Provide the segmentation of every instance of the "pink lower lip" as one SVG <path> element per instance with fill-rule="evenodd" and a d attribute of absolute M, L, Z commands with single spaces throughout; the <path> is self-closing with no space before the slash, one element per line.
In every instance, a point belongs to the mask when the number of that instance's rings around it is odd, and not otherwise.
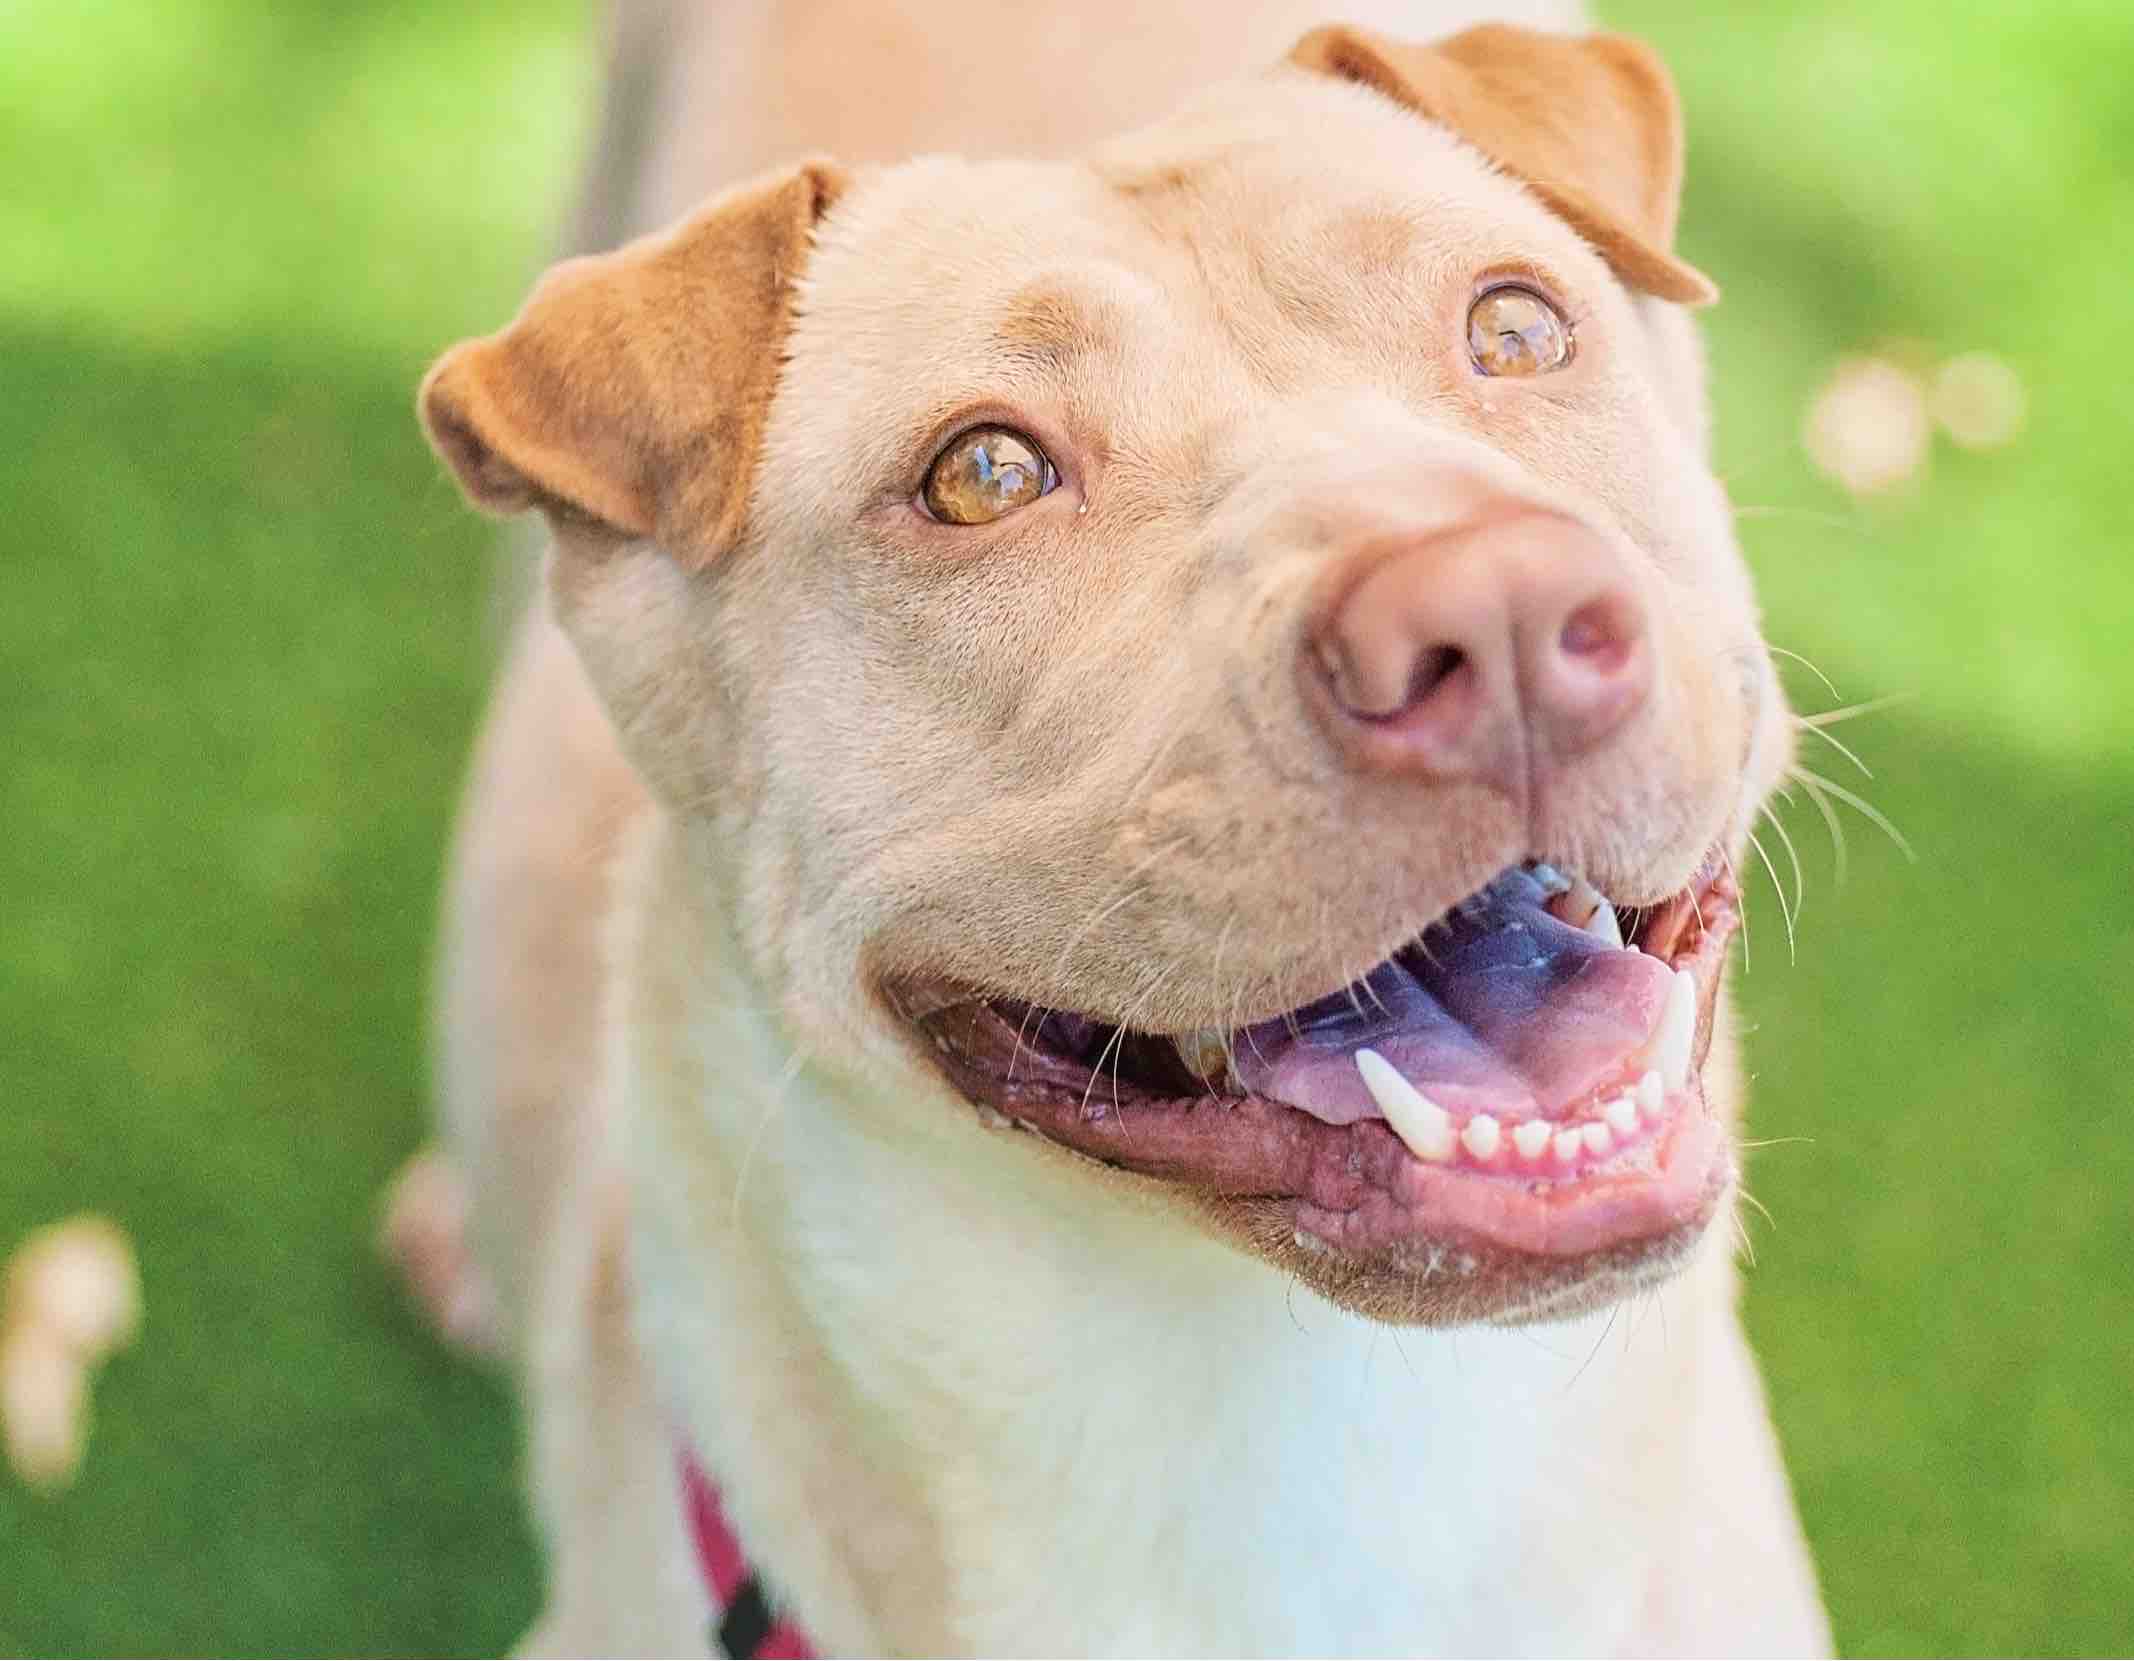
<path fill-rule="evenodd" d="M 1728 1178 L 1731 1163 L 1724 1130 L 1705 1109 L 1699 1085 L 1668 1126 L 1658 1148 L 1658 1170 L 1595 1175 L 1566 1183 L 1519 1185 L 1455 1169 L 1410 1162 L 1390 1189 L 1363 1194 L 1353 1209 L 1337 1210 L 1299 1199 L 1295 1222 L 1301 1232 L 1346 1253 L 1365 1254 L 1423 1236 L 1450 1243 L 1486 1246 L 1540 1257 L 1569 1258 L 1660 1236 L 1699 1219 Z"/>

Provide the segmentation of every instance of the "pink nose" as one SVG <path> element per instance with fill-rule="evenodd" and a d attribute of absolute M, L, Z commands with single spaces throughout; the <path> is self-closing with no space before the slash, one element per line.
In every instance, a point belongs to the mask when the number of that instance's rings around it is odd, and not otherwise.
<path fill-rule="evenodd" d="M 1645 611 L 1608 544 L 1590 529 L 1552 514 L 1524 510 L 1510 517 L 1478 518 L 1419 538 L 1358 549 L 1333 575 L 1332 601 L 1310 632 L 1305 676 L 1319 716 L 1354 765 L 1367 769 L 1491 783 L 1516 793 L 1526 770 L 1589 752 L 1619 730 L 1650 694 L 1652 667 Z"/>

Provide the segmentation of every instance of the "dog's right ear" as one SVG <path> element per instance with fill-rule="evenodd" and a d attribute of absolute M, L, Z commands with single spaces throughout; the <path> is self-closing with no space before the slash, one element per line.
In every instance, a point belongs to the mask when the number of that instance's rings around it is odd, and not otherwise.
<path fill-rule="evenodd" d="M 677 226 L 607 254 L 566 261 L 547 274 L 509 328 L 451 348 L 427 374 L 418 399 L 428 437 L 475 504 L 498 514 L 538 507 L 553 517 L 624 540 L 652 537 L 685 565 L 708 565 L 739 536 L 792 312 L 794 287 L 818 220 L 845 187 L 842 170 L 816 161 L 737 186 Z"/>

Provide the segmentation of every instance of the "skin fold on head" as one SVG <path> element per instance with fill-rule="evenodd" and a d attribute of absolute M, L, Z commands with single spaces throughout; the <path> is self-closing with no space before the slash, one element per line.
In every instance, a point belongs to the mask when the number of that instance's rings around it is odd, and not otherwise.
<path fill-rule="evenodd" d="M 1285 62 L 1068 164 L 933 158 L 850 174 L 819 160 L 738 186 L 668 232 L 553 271 L 505 331 L 452 349 L 424 382 L 420 410 L 433 442 L 478 506 L 552 521 L 551 599 L 636 767 L 730 922 L 748 975 L 807 1054 L 906 1084 L 911 1111 L 1029 1124 L 1032 1158 L 1081 1159 L 1091 1181 L 1139 1187 L 1353 1307 L 1410 1321 L 1564 1313 L 1671 1270 L 1731 1192 L 1730 1109 L 1699 1083 L 1720 1002 L 1734 855 L 1784 760 L 1784 711 L 1705 436 L 1700 361 L 1685 306 L 1717 292 L 1673 251 L 1683 136 L 1666 71 L 1636 42 L 1489 26 L 1425 47 L 1333 27 L 1309 34 Z M 1688 1068 L 1634 1154 L 1517 1161 L 1518 1115 L 1571 1125 L 1557 983 L 1618 972 L 1570 946 L 1445 1041 L 1473 1071 L 1464 1153 L 1435 1159 L 1345 1081 L 1308 1101 L 1263 1093 L 1243 1043 L 1392 971 L 1441 1000 L 1462 992 L 1433 954 L 1455 912 L 1546 935 L 1540 894 L 1473 909 L 1509 873 L 1537 871 L 1606 897 L 1648 949 L 1609 1009 L 1656 1023 L 1674 971 L 1696 983 Z M 1211 1032 L 1214 1080 L 1173 1065 Z M 1518 1068 L 1521 1107 L 1482 1114 Z"/>

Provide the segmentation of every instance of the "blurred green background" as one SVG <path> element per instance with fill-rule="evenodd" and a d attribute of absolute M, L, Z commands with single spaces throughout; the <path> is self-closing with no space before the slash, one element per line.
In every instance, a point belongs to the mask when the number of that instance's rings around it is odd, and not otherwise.
<path fill-rule="evenodd" d="M 0 0 L 0 1241 L 82 1207 L 121 1219 L 144 1259 L 146 1333 L 101 1379 L 89 1465 L 71 1492 L 39 1499 L 0 1474 L 0 1651 L 495 1652 L 529 1620 L 537 1593 L 503 1389 L 440 1351 L 368 1251 L 374 1195 L 422 1133 L 424 986 L 434 892 L 463 754 L 483 693 L 491 533 L 464 511 L 416 438 L 410 392 L 435 347 L 504 318 L 556 237 L 598 89 L 592 33 L 577 3 L 80 0 L 61 11 Z M 1791 676 L 1805 711 L 1904 693 L 1905 701 L 1835 728 L 1875 777 L 1811 737 L 1806 760 L 1886 812 L 1920 852 L 1915 865 L 1849 807 L 1846 880 L 1811 803 L 1783 813 L 1807 875 L 1793 953 L 1769 882 L 1759 879 L 1747 976 L 1756 1154 L 1747 1307 L 1842 1646 L 1859 1653 L 2124 1652 L 2134 1647 L 2134 1141 L 2122 1132 L 2134 1059 L 2134 646 L 2124 380 L 2134 345 L 2134 16 L 2123 0 L 1975 9 L 1911 0 L 1723 6 L 1626 0 L 1606 13 L 1662 45 L 1681 76 L 1693 134 L 1685 249 L 1727 289 L 1711 320 L 1723 460 L 1779 644 L 1814 661 Z M 1804 409 L 1841 357 L 1881 348 L 1911 367 L 1987 350 L 2022 378 L 2029 422 L 2012 444 L 1974 452 L 1938 438 L 1912 481 L 1860 502 L 1817 475 L 1801 445 Z"/>

